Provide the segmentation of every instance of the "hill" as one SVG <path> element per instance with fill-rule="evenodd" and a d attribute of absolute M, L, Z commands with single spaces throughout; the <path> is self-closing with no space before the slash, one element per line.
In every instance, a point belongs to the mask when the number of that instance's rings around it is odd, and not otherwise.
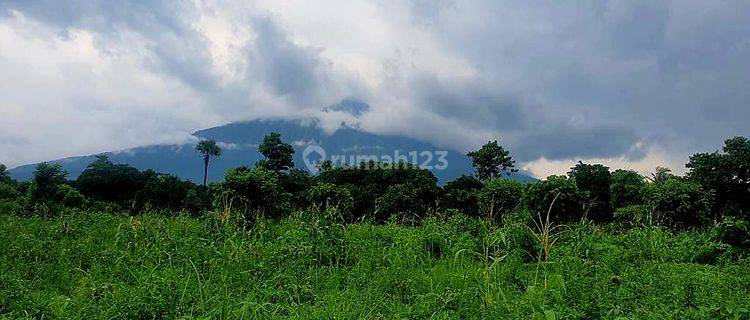
<path fill-rule="evenodd" d="M 250 166 L 262 158 L 256 147 L 269 132 L 280 132 L 283 140 L 293 144 L 296 150 L 294 159 L 296 167 L 306 169 L 322 156 L 316 152 L 308 153 L 307 164 L 304 158 L 306 148 L 312 145 L 321 147 L 327 159 L 338 156 L 344 163 L 353 163 L 360 157 L 368 156 L 378 158 L 399 156 L 410 162 L 438 167 L 438 161 L 442 154 L 447 164 L 444 169 L 432 169 L 441 184 L 473 171 L 470 160 L 463 153 L 453 150 L 446 150 L 426 142 L 399 135 L 382 135 L 371 133 L 343 124 L 332 133 L 325 132 L 318 124 L 316 118 L 305 120 L 258 120 L 234 123 L 198 131 L 192 135 L 197 139 L 213 139 L 221 143 L 224 150 L 222 157 L 214 160 L 209 168 L 209 181 L 221 181 L 227 169 L 245 165 Z M 129 164 L 141 170 L 150 169 L 171 174 L 196 182 L 202 182 L 203 166 L 202 158 L 194 149 L 193 143 L 170 145 L 154 145 L 104 153 L 114 162 Z M 55 160 L 50 162 L 61 164 L 68 173 L 70 178 L 76 178 L 96 156 L 88 155 Z M 29 180 L 36 164 L 30 164 L 8 170 L 14 179 L 22 181 Z M 535 181 L 532 176 L 522 172 L 514 174 L 513 178 L 522 181 Z M 426 151 L 432 155 L 422 154 Z"/>

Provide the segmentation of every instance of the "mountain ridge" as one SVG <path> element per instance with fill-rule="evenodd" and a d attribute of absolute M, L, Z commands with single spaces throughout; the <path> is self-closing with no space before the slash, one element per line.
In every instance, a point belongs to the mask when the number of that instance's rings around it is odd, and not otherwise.
<path fill-rule="evenodd" d="M 447 167 L 443 170 L 432 170 L 441 184 L 473 171 L 469 157 L 460 152 L 438 147 L 427 142 L 399 135 L 385 135 L 371 133 L 343 124 L 337 129 L 330 133 L 325 132 L 316 118 L 287 120 L 281 119 L 269 119 L 234 122 L 223 125 L 196 131 L 192 134 L 196 139 L 213 139 L 223 145 L 223 157 L 213 159 L 209 167 L 209 182 L 221 181 L 227 169 L 245 165 L 250 166 L 263 158 L 256 148 L 266 134 L 273 132 L 280 132 L 283 140 L 295 146 L 294 162 L 297 168 L 310 170 L 309 165 L 312 160 L 303 158 L 305 148 L 311 145 L 321 147 L 329 160 L 333 155 L 346 159 L 356 159 L 356 156 L 382 157 L 406 156 L 410 163 L 416 159 L 418 164 L 427 159 L 427 153 L 432 153 L 431 160 L 435 163 L 440 152 L 445 152 L 444 158 L 447 162 Z M 69 173 L 69 178 L 75 179 L 97 155 L 107 155 L 114 163 L 127 163 L 141 170 L 151 169 L 158 172 L 168 173 L 197 183 L 202 181 L 203 167 L 202 157 L 194 149 L 194 143 L 182 144 L 158 144 L 96 154 L 64 158 L 50 161 L 59 164 Z M 8 170 L 13 178 L 20 181 L 26 181 L 30 179 L 36 164 L 28 164 Z M 512 178 L 522 181 L 532 181 L 537 180 L 528 174 L 522 172 L 513 174 Z"/>

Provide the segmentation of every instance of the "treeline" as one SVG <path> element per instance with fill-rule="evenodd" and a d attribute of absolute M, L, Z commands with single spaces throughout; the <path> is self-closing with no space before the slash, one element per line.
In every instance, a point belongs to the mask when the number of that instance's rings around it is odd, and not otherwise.
<path fill-rule="evenodd" d="M 136 214 L 153 211 L 175 214 L 186 213 L 198 216 L 207 212 L 240 215 L 246 223 L 251 223 L 259 216 L 277 218 L 301 211 L 325 216 L 343 223 L 360 222 L 414 224 L 429 216 L 448 216 L 461 214 L 499 223 L 511 213 L 524 213 L 528 219 L 539 218 L 558 224 L 572 223 L 585 219 L 600 223 L 615 222 L 631 226 L 658 225 L 678 230 L 724 224 L 734 241 L 746 246 L 750 211 L 750 140 L 742 136 L 726 140 L 721 152 L 695 154 L 688 160 L 686 176 L 673 175 L 669 169 L 659 167 L 649 177 L 630 170 L 611 170 L 603 165 L 578 162 L 566 175 L 555 175 L 534 183 L 523 183 L 502 177 L 515 170 L 510 153 L 494 141 L 469 154 L 476 170 L 475 175 L 465 175 L 440 187 L 432 172 L 406 163 L 385 164 L 369 162 L 354 166 L 335 166 L 328 162 L 319 163 L 320 171 L 316 176 L 294 167 L 292 146 L 282 141 L 279 133 L 271 133 L 258 147 L 265 159 L 253 165 L 228 170 L 222 183 L 198 185 L 168 174 L 139 170 L 128 165 L 112 163 L 106 156 L 99 156 L 74 180 L 70 180 L 58 164 L 42 163 L 38 165 L 30 182 L 16 182 L 9 178 L 4 166 L 0 166 L 0 211 L 23 215 L 51 216 L 67 210 L 112 210 Z M 201 141 L 196 148 L 204 158 L 206 175 L 210 159 L 221 155 L 221 148 L 213 141 Z"/>

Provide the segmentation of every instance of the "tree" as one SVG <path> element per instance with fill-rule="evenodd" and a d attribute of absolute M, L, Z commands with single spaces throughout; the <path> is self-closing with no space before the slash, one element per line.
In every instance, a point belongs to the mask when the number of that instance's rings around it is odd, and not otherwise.
<path fill-rule="evenodd" d="M 524 202 L 526 206 L 534 215 L 539 214 L 545 214 L 553 203 L 550 217 L 555 223 L 576 222 L 580 220 L 583 216 L 583 209 L 585 200 L 579 191 L 574 181 L 566 176 L 560 176 L 554 175 L 549 177 L 544 181 L 540 181 L 530 185 L 524 195 Z"/>
<path fill-rule="evenodd" d="M 478 203 L 480 209 L 488 220 L 495 220 L 512 211 L 520 205 L 524 194 L 525 185 L 520 182 L 514 180 L 497 178 L 499 179 L 492 179 L 486 183 L 482 189 L 478 193 Z"/>
<path fill-rule="evenodd" d="M 12 184 L 13 181 L 11 177 L 7 170 L 7 168 L 4 164 L 0 164 L 0 183 Z"/>
<path fill-rule="evenodd" d="M 279 179 L 279 173 L 265 169 L 259 168 L 238 167 L 240 168 L 231 169 L 226 172 L 225 181 L 225 185 L 228 189 L 233 191 L 246 206 L 245 218 L 247 222 L 251 222 L 258 216 L 281 217 L 290 211 L 291 207 L 290 199 L 291 195 L 284 191 Z"/>
<path fill-rule="evenodd" d="M 479 212 L 477 195 L 477 191 L 483 188 L 483 183 L 475 177 L 467 175 L 462 175 L 462 176 L 451 181 L 447 182 L 443 190 L 444 191 L 441 203 L 442 207 L 446 209 L 455 209 L 469 216 L 478 216 Z"/>
<path fill-rule="evenodd" d="M 575 182 L 578 189 L 586 199 L 590 206 L 588 212 L 588 217 L 596 221 L 609 221 L 612 217 L 612 209 L 610 203 L 610 196 L 611 174 L 608 167 L 601 164 L 585 164 L 580 161 L 571 170 L 568 174 Z"/>
<path fill-rule="evenodd" d="M 712 196 L 711 192 L 705 192 L 699 184 L 680 178 L 674 177 L 658 182 L 649 184 L 643 189 L 644 193 L 644 197 L 648 206 L 653 209 L 654 216 L 659 223 L 678 229 L 703 226 L 709 219 L 708 215 L 712 200 Z"/>
<path fill-rule="evenodd" d="M 639 205 L 643 202 L 641 190 L 645 184 L 644 177 L 634 171 L 618 169 L 611 174 L 612 182 L 610 186 L 611 202 L 612 209 L 616 209 L 629 206 Z"/>
<path fill-rule="evenodd" d="M 137 169 L 127 164 L 115 164 L 105 155 L 98 155 L 95 161 L 91 162 L 76 180 L 75 184 L 78 188 L 85 196 L 98 200 L 104 201 L 123 202 L 134 199 L 138 191 L 142 189 L 143 185 L 146 183 L 147 177 Z"/>
<path fill-rule="evenodd" d="M 266 159 L 259 161 L 256 165 L 257 167 L 277 172 L 284 171 L 294 167 L 293 157 L 294 151 L 293 146 L 282 141 L 280 133 L 276 132 L 272 132 L 264 137 L 263 141 L 259 146 L 259 151 Z"/>
<path fill-rule="evenodd" d="M 515 162 L 511 157 L 508 151 L 499 145 L 497 141 L 492 141 L 485 144 L 478 150 L 470 152 L 466 155 L 472 159 L 472 164 L 476 171 L 477 176 L 481 181 L 486 181 L 490 179 L 500 177 L 501 173 L 506 173 L 517 172 L 517 169 L 514 169 Z"/>
<path fill-rule="evenodd" d="M 668 179 L 676 177 L 675 175 L 671 173 L 673 171 L 670 169 L 665 167 L 657 166 L 651 176 L 646 178 L 648 180 L 653 183 L 656 183 L 668 180 Z"/>
<path fill-rule="evenodd" d="M 710 153 L 699 153 L 691 156 L 686 167 L 690 169 L 687 175 L 688 179 L 699 184 L 705 189 L 713 191 L 716 197 L 712 211 L 718 217 L 728 214 L 732 214 L 736 211 L 750 212 L 750 139 L 743 137 L 737 137 L 726 140 L 723 149 L 723 153 L 716 152 Z"/>
<path fill-rule="evenodd" d="M 209 162 L 211 157 L 217 157 L 221 156 L 222 152 L 221 148 L 217 145 L 216 141 L 212 140 L 201 140 L 196 146 L 196 150 L 202 154 L 204 158 L 204 174 L 203 185 L 206 186 L 207 184 L 207 179 Z"/>
<path fill-rule="evenodd" d="M 31 192 L 31 200 L 35 202 L 41 202 L 54 201 L 54 200 L 58 194 L 58 187 L 66 181 L 67 172 L 63 171 L 61 165 L 57 164 L 51 164 L 47 162 L 43 162 L 37 165 L 33 173 Z"/>

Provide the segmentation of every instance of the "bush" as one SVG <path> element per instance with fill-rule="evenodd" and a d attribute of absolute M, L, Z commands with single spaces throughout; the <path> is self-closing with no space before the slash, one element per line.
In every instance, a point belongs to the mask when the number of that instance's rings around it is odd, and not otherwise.
<path fill-rule="evenodd" d="M 525 195 L 524 202 L 533 215 L 541 214 L 545 216 L 555 198 L 556 198 L 550 214 L 550 220 L 557 222 L 569 222 L 578 221 L 584 216 L 584 200 L 578 189 L 573 181 L 565 176 L 553 176 L 547 177 L 547 180 L 538 182 L 530 185 Z"/>
<path fill-rule="evenodd" d="M 649 184 L 644 188 L 644 197 L 647 203 L 654 211 L 654 217 L 660 224 L 678 229 L 696 227 L 702 227 L 709 219 L 709 211 L 711 207 L 711 194 L 705 192 L 700 185 L 677 178 L 670 178 L 660 182 Z"/>
<path fill-rule="evenodd" d="M 195 215 L 197 215 L 203 212 L 211 209 L 213 197 L 210 191 L 207 187 L 194 185 L 192 188 L 190 188 L 186 194 L 183 204 L 184 209 Z"/>
<path fill-rule="evenodd" d="M 139 208 L 144 209 L 154 208 L 171 210 L 176 211 L 182 210 L 189 191 L 194 188 L 194 183 L 183 180 L 175 176 L 166 174 L 155 174 L 149 178 L 141 190 L 137 192 L 136 200 Z"/>
<path fill-rule="evenodd" d="M 712 235 L 716 240 L 734 247 L 745 249 L 750 249 L 750 222 L 731 218 L 725 218 L 724 220 L 716 224 L 712 229 Z"/>
<path fill-rule="evenodd" d="M 4 183 L 0 183 L 0 200 L 14 200 L 20 196 L 20 194 L 13 185 Z"/>
<path fill-rule="evenodd" d="M 33 174 L 32 184 L 29 188 L 29 200 L 35 203 L 42 202 L 46 203 L 56 201 L 58 193 L 58 186 L 62 184 L 66 181 L 67 172 L 63 171 L 61 166 L 58 164 L 52 164 L 44 162 L 37 165 Z"/>
<path fill-rule="evenodd" d="M 353 221 L 353 214 L 352 210 L 354 205 L 354 199 L 350 192 L 346 187 L 338 186 L 328 183 L 318 183 L 307 191 L 307 202 L 310 203 L 313 211 L 318 213 L 327 212 L 330 210 L 334 210 L 341 220 L 349 222 Z"/>
<path fill-rule="evenodd" d="M 479 215 L 479 209 L 477 196 L 477 192 L 483 188 L 483 183 L 479 180 L 471 176 L 464 175 L 456 179 L 448 182 L 443 189 L 444 191 L 441 203 L 442 208 L 446 210 L 455 209 L 469 216 L 475 217 Z"/>
<path fill-rule="evenodd" d="M 126 164 L 115 164 L 111 162 L 107 156 L 101 155 L 96 157 L 98 158 L 87 166 L 87 167 L 76 180 L 76 185 L 81 192 L 85 195 L 96 200 L 123 203 L 134 198 L 138 192 L 150 178 L 157 175 L 154 171 L 147 171 L 143 174 L 137 169 Z"/>
<path fill-rule="evenodd" d="M 430 204 L 425 202 L 420 196 L 417 188 L 410 184 L 398 184 L 389 187 L 381 197 L 376 200 L 374 217 L 377 222 L 383 222 L 389 219 L 395 219 L 399 222 L 406 223 L 412 223 L 421 220 L 424 216 L 430 212 Z"/>
<path fill-rule="evenodd" d="M 619 169 L 614 171 L 612 174 L 612 182 L 610 187 L 611 199 L 611 205 L 614 209 L 643 204 L 642 191 L 644 184 L 644 178 L 636 172 L 631 170 L 623 170 Z"/>
<path fill-rule="evenodd" d="M 58 198 L 63 206 L 70 208 L 82 208 L 85 203 L 85 198 L 79 191 L 72 187 L 68 185 L 60 185 L 58 189 Z"/>
<path fill-rule="evenodd" d="M 505 214 L 515 209 L 521 204 L 524 193 L 525 185 L 514 180 L 506 179 L 492 179 L 486 183 L 484 187 L 478 192 L 478 205 L 482 214 L 488 219 L 492 220 L 500 218 Z"/>
<path fill-rule="evenodd" d="M 246 206 L 245 221 L 251 221 L 255 219 L 257 215 L 272 217 L 281 217 L 286 215 L 291 211 L 290 194 L 284 191 L 279 181 L 278 173 L 273 171 L 258 168 L 252 169 L 245 167 L 228 170 L 225 177 L 225 185 L 243 200 Z"/>
<path fill-rule="evenodd" d="M 611 221 L 612 217 L 612 208 L 610 202 L 610 188 L 612 178 L 608 167 L 600 164 L 585 164 L 579 161 L 577 165 L 570 170 L 569 175 L 572 180 L 573 179 L 580 193 L 585 199 L 588 206 L 586 209 L 588 217 L 595 221 Z"/>
<path fill-rule="evenodd" d="M 614 217 L 616 221 L 623 223 L 629 226 L 638 226 L 651 225 L 652 221 L 651 211 L 647 207 L 643 205 L 632 205 L 628 206 L 619 208 L 614 211 Z"/>

